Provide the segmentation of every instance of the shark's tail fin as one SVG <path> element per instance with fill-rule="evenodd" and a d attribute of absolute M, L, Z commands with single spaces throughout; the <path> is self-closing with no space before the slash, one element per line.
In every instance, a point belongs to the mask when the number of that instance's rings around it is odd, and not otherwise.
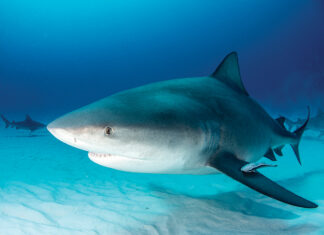
<path fill-rule="evenodd" d="M 308 115 L 306 120 L 303 125 L 298 128 L 294 131 L 294 133 L 297 139 L 297 142 L 293 144 L 291 144 L 291 146 L 295 154 L 297 159 L 301 166 L 301 163 L 299 151 L 299 145 L 301 138 L 302 135 L 308 123 L 310 116 L 310 109 L 308 106 Z"/>
<path fill-rule="evenodd" d="M 9 122 L 1 113 L 1 117 L 3 121 L 4 121 L 6 126 L 4 127 L 7 128 L 11 125 L 11 124 L 10 120 Z"/>

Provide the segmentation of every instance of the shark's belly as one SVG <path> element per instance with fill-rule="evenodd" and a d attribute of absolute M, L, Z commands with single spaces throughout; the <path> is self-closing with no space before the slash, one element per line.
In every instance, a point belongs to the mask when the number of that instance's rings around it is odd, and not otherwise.
<path fill-rule="evenodd" d="M 170 174 L 214 174 L 219 172 L 214 168 L 207 166 L 201 156 L 196 156 L 196 158 L 191 160 L 184 158 L 180 157 L 172 161 L 170 158 L 160 159 L 139 159 L 120 156 L 109 154 L 97 154 L 89 153 L 88 155 L 90 160 L 100 165 L 118 170 L 131 172 L 144 173 Z"/>

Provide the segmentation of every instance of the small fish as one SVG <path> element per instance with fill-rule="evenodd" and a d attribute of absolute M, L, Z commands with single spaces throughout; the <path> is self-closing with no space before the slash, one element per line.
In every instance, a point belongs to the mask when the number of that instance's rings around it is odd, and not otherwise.
<path fill-rule="evenodd" d="M 261 163 L 250 163 L 246 165 L 241 168 L 241 171 L 245 173 L 255 173 L 257 169 L 264 167 L 277 167 L 277 165 L 268 164 L 260 162 Z"/>

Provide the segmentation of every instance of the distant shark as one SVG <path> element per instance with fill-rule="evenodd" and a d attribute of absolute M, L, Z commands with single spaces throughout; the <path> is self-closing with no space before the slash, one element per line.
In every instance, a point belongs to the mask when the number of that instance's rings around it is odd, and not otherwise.
<path fill-rule="evenodd" d="M 300 163 L 298 147 L 302 134 L 307 124 L 308 118 L 303 125 L 293 132 L 287 131 L 280 121 L 272 119 L 260 105 L 250 97 L 242 83 L 239 69 L 237 53 L 233 52 L 226 57 L 211 76 L 170 80 L 151 84 L 121 92 L 76 110 L 61 117 L 49 124 L 47 128 L 58 139 L 72 146 L 87 151 L 90 159 L 98 164 L 120 170 L 134 172 L 178 174 L 205 174 L 221 172 L 255 190 L 263 194 L 278 200 L 295 206 L 314 209 L 317 205 L 285 189 L 258 172 L 258 168 L 272 165 L 255 162 L 264 156 L 274 161 L 276 160 L 274 153 L 282 154 L 280 150 L 286 144 L 290 143 Z"/>
<path fill-rule="evenodd" d="M 21 121 L 17 122 L 13 121 L 11 122 L 6 119 L 2 114 L 1 117 L 4 122 L 6 126 L 4 127 L 8 128 L 9 127 L 19 129 L 29 130 L 32 132 L 46 127 L 46 125 L 42 123 L 32 120 L 30 116 L 28 115 L 26 115 L 26 117 L 24 121 Z"/>
<path fill-rule="evenodd" d="M 312 130 L 318 132 L 319 132 L 318 138 L 319 137 L 323 137 L 324 135 L 324 111 L 320 109 L 319 109 L 316 115 L 312 117 L 310 117 L 308 124 L 305 129 L 306 130 Z M 293 121 L 289 119 L 282 117 L 280 117 L 284 119 L 284 123 L 287 125 L 288 129 L 292 130 L 300 125 L 305 122 L 305 119 L 301 119 L 300 117 L 297 121 Z"/>

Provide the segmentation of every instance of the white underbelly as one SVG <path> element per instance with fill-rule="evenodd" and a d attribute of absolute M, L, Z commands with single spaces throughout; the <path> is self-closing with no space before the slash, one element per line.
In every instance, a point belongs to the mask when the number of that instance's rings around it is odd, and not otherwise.
<path fill-rule="evenodd" d="M 90 160 L 100 165 L 118 170 L 130 172 L 145 173 L 168 174 L 211 174 L 220 173 L 215 169 L 211 167 L 202 164 L 193 164 L 189 165 L 179 161 L 155 160 L 137 159 L 120 156 L 109 154 L 99 154 L 89 153 L 88 155 Z"/>

